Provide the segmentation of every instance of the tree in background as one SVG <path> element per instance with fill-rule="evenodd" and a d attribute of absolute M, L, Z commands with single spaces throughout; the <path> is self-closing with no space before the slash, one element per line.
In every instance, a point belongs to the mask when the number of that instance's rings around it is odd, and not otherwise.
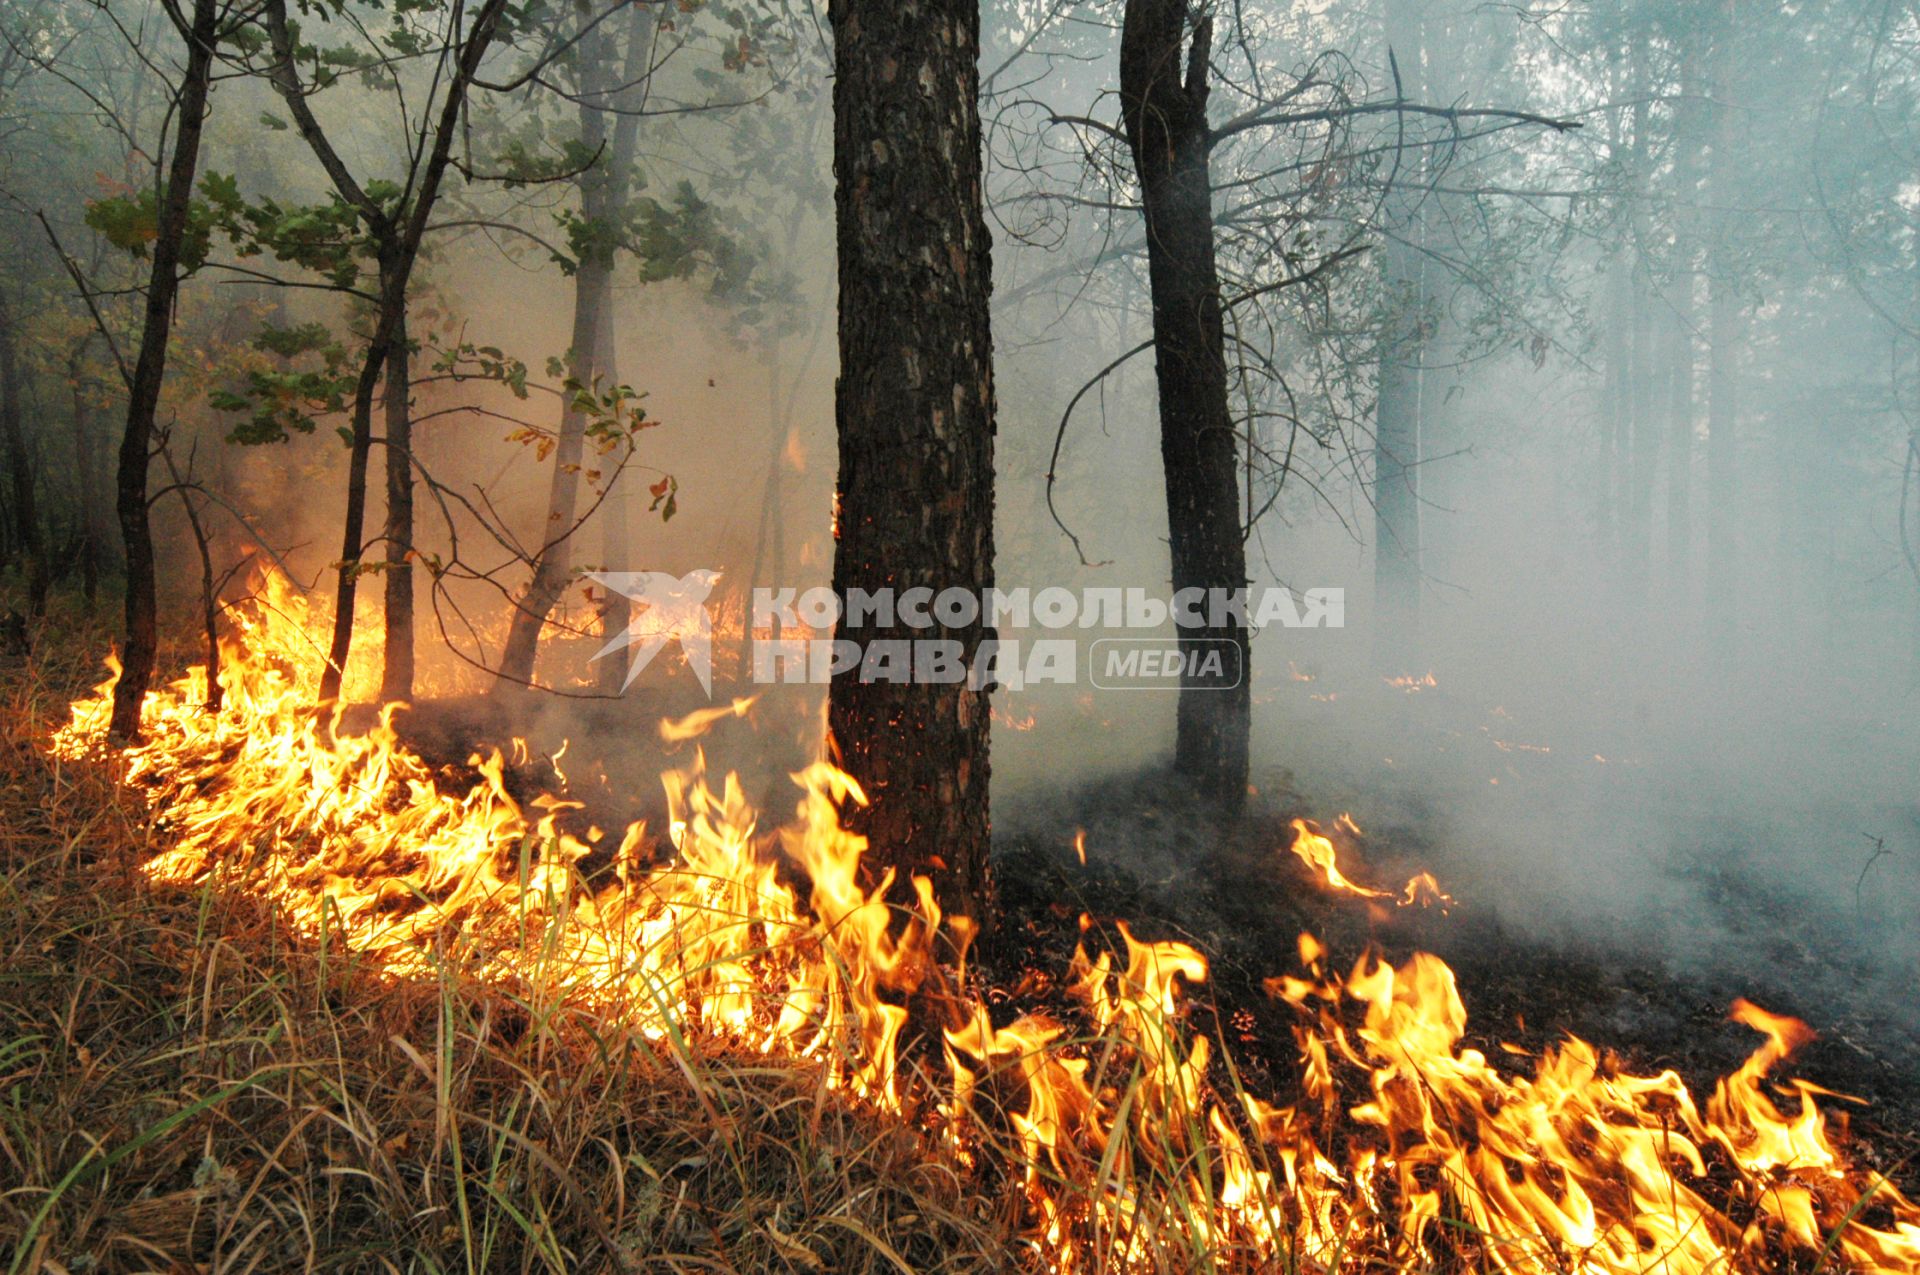
<path fill-rule="evenodd" d="M 386 617 L 381 699 L 410 700 L 414 673 L 414 627 L 412 567 L 412 472 L 407 292 L 453 152 L 468 95 L 500 30 L 507 0 L 485 0 L 470 13 L 459 3 L 431 6 L 445 24 L 435 43 L 403 26 L 395 28 L 414 52 L 438 58 L 437 95 L 422 107 L 417 135 L 408 139 L 404 181 L 361 182 L 311 108 L 310 97 L 339 78 L 330 68 L 344 57 L 348 66 L 367 56 L 301 42 L 288 18 L 286 0 L 264 0 L 271 57 L 263 70 L 293 118 L 293 125 L 320 165 L 354 228 L 366 236 L 377 269 L 372 321 L 353 391 L 349 466 L 341 556 L 338 562 L 333 631 L 320 687 L 323 706 L 336 701 L 352 643 L 358 580 L 364 570 L 366 498 L 375 401 L 385 376 L 388 519 L 385 531 Z"/>
<path fill-rule="evenodd" d="M 1129 0 L 1125 8 L 1120 57 L 1121 110 L 1143 204 L 1150 279 L 1152 322 L 1174 592 L 1201 589 L 1210 597 L 1245 593 L 1248 581 L 1239 487 L 1239 444 L 1229 404 L 1225 338 L 1215 242 L 1209 157 L 1213 141 L 1207 118 L 1213 18 L 1204 14 L 1189 28 L 1187 0 Z M 1181 628 L 1178 637 L 1184 660 L 1177 716 L 1174 764 L 1209 799 L 1235 811 L 1244 803 L 1248 776 L 1251 683 L 1248 615 L 1211 614 L 1204 626 Z"/>
<path fill-rule="evenodd" d="M 158 646 L 155 564 L 148 488 L 157 408 L 166 367 L 169 335 L 180 278 L 217 42 L 235 20 L 232 8 L 215 0 L 195 0 L 191 20 L 178 28 L 188 55 L 177 91 L 171 157 L 159 198 L 151 251 L 151 265 L 138 353 L 129 384 L 126 421 L 121 441 L 116 482 L 116 503 L 126 557 L 125 630 L 121 654 L 122 672 L 116 685 L 111 730 L 116 739 L 138 738 L 142 705 L 152 678 Z"/>

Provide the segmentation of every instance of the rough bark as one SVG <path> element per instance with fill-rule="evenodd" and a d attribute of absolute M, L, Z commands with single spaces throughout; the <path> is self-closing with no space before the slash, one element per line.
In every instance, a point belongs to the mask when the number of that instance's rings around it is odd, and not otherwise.
<path fill-rule="evenodd" d="M 1174 590 L 1245 591 L 1247 576 L 1238 479 L 1238 441 L 1229 406 L 1222 307 L 1216 259 L 1206 111 L 1211 19 L 1202 18 L 1188 43 L 1185 0 L 1129 0 L 1124 13 L 1120 66 L 1122 116 L 1141 191 L 1146 224 L 1161 439 Z M 1175 769 L 1230 813 L 1243 806 L 1247 785 L 1250 718 L 1250 642 L 1245 616 L 1213 615 L 1206 626 L 1182 628 L 1177 638 L 1185 659 L 1176 722 Z M 1216 672 L 1204 664 L 1208 652 L 1227 652 Z"/>
<path fill-rule="evenodd" d="M 126 553 L 125 633 L 121 653 L 122 672 L 116 684 L 110 732 L 116 739 L 131 740 L 139 736 L 141 707 L 152 677 L 157 649 L 157 607 L 148 484 L 156 412 L 164 375 L 174 301 L 179 283 L 180 255 L 198 161 L 210 82 L 217 20 L 217 0 L 195 0 L 187 41 L 187 62 L 177 101 L 175 134 L 153 247 L 140 345 L 130 386 L 126 420 L 120 447 L 116 485 L 116 506 Z"/>
<path fill-rule="evenodd" d="M 379 700 L 383 702 L 411 702 L 415 672 L 415 602 L 412 558 L 414 525 L 410 353 L 403 309 L 394 343 L 386 360 L 385 439 L 384 451 L 386 491 L 383 669 Z"/>
<path fill-rule="evenodd" d="M 1375 569 L 1374 659 L 1384 672 L 1410 672 L 1419 661 L 1420 601 L 1422 571 L 1421 478 L 1423 374 L 1427 301 L 1424 262 L 1417 245 L 1422 223 L 1418 211 L 1422 151 L 1405 149 L 1393 161 L 1393 184 L 1384 201 L 1385 239 L 1380 253 L 1385 321 L 1379 352 L 1374 443 Z M 1392 0 L 1387 9 L 1385 35 L 1399 79 L 1397 90 L 1404 101 L 1418 94 L 1422 44 L 1419 18 L 1410 0 Z"/>
<path fill-rule="evenodd" d="M 836 64 L 833 95 L 841 369 L 835 391 L 840 448 L 833 588 L 844 601 L 850 590 L 984 589 L 992 584 L 994 394 L 989 323 L 990 245 L 983 214 L 982 139 L 977 105 L 979 33 L 978 0 L 838 0 L 831 9 Z M 852 828 L 869 839 L 868 867 L 895 870 L 897 896 L 911 876 L 929 876 L 945 909 L 986 922 L 989 903 L 989 706 L 987 692 L 964 683 L 863 681 L 856 668 L 834 678 L 829 695 L 829 728 L 844 768 L 861 784 L 871 804 L 844 812 Z M 850 641 L 937 639 L 956 641 L 971 667 L 987 634 L 984 622 L 924 629 L 883 626 L 843 614 L 837 636 Z"/>

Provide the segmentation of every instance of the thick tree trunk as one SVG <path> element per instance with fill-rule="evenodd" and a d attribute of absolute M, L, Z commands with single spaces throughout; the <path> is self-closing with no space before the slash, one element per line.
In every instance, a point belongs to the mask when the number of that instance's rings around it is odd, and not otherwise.
<path fill-rule="evenodd" d="M 126 422 L 120 446 L 115 500 L 126 551 L 125 634 L 121 653 L 122 671 L 116 685 L 110 731 L 116 739 L 131 740 L 139 736 L 141 707 L 152 678 L 157 651 L 156 587 L 148 489 L 155 416 L 164 374 L 173 305 L 178 286 L 180 254 L 196 172 L 210 81 L 218 0 L 195 0 L 187 41 L 187 62 L 177 104 L 175 137 L 157 227 L 139 351 L 130 388 Z"/>
<path fill-rule="evenodd" d="M 1384 672 L 1411 672 L 1420 659 L 1420 597 L 1423 568 L 1421 491 L 1422 409 L 1427 313 L 1425 263 L 1418 244 L 1424 223 L 1418 211 L 1424 154 L 1412 148 L 1392 159 L 1393 183 L 1382 204 L 1386 235 L 1381 254 L 1384 323 L 1379 350 L 1374 447 L 1375 565 L 1374 661 Z M 1398 75 L 1397 92 L 1409 99 L 1420 93 L 1423 45 L 1420 19 L 1410 0 L 1390 0 L 1385 19 L 1385 37 Z"/>
<path fill-rule="evenodd" d="M 1174 591 L 1198 589 L 1217 595 L 1245 594 L 1247 575 L 1238 481 L 1239 445 L 1229 406 L 1222 306 L 1216 261 L 1206 113 L 1211 19 L 1200 19 L 1188 48 L 1185 0 L 1128 0 L 1121 42 L 1121 105 L 1145 211 L 1161 434 Z M 1182 628 L 1177 639 L 1185 657 L 1176 724 L 1175 768 L 1230 813 L 1244 805 L 1248 777 L 1250 716 L 1250 641 L 1246 617 L 1208 608 L 1206 625 Z"/>
<path fill-rule="evenodd" d="M 403 310 L 395 340 L 387 358 L 385 416 L 385 469 L 387 512 L 385 530 L 384 633 L 383 670 L 380 697 L 381 702 L 410 702 L 413 697 L 415 658 L 414 581 L 412 559 L 414 525 L 411 414 L 410 352 Z"/>
<path fill-rule="evenodd" d="M 840 0 L 831 7 L 835 54 L 834 107 L 840 358 L 835 411 L 840 446 L 833 588 L 844 602 L 851 590 L 963 589 L 978 593 L 992 585 L 994 403 L 990 327 L 990 244 L 983 213 L 982 138 L 978 113 L 978 0 Z M 863 680 L 857 667 L 835 677 L 829 693 L 829 729 L 844 768 L 861 784 L 871 804 L 844 812 L 851 828 L 869 839 L 868 865 L 895 870 L 899 895 L 912 876 L 930 876 L 944 908 L 986 922 L 989 903 L 989 706 L 987 690 L 959 682 Z M 983 655 L 986 621 L 929 628 L 886 627 L 843 614 L 836 636 L 865 646 L 881 639 L 956 641 L 969 668 Z"/>

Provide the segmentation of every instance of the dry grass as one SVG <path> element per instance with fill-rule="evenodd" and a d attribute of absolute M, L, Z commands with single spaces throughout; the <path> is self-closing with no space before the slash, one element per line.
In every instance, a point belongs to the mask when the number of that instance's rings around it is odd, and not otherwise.
<path fill-rule="evenodd" d="M 94 674 L 88 642 L 65 641 L 59 661 L 0 668 L 0 1251 L 9 1272 L 112 1271 L 986 1271 L 1010 1266 L 1017 1200 L 984 1197 L 906 1127 L 849 1109 L 818 1069 L 703 1053 L 697 1045 L 614 1031 L 567 1006 L 477 987 L 446 959 L 434 980 L 395 983 L 340 950 L 295 941 L 272 914 L 244 894 L 154 889 L 136 869 L 157 844 L 140 803 L 105 767 L 60 765 L 43 754 L 45 733 Z"/>

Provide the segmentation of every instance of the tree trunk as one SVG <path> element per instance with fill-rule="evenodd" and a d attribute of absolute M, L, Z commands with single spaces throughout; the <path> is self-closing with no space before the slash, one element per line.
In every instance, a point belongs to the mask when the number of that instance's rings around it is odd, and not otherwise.
<path fill-rule="evenodd" d="M 284 0 L 275 0 L 264 9 L 276 56 L 274 86 L 288 106 L 302 135 L 343 196 L 361 207 L 378 244 L 381 305 L 356 387 L 353 409 L 347 498 L 337 582 L 333 630 L 318 695 L 320 712 L 330 714 L 338 699 L 352 645 L 358 580 L 363 556 L 367 471 L 372 441 L 372 409 L 387 361 L 404 337 L 408 286 L 465 109 L 468 91 L 495 36 L 507 0 L 487 0 L 475 11 L 472 27 L 462 42 L 425 155 L 417 161 L 411 203 L 394 219 L 365 196 L 327 140 L 306 103 L 305 94 L 293 72 L 294 60 Z"/>
<path fill-rule="evenodd" d="M 601 509 L 603 569 L 618 572 L 633 570 L 631 542 L 631 475 L 615 474 L 608 479 L 612 484 Z M 630 649 L 622 645 L 600 658 L 596 685 L 600 694 L 617 695 L 624 691 L 631 658 Z M 615 345 L 616 314 L 610 296 L 603 316 L 596 365 L 605 383 L 612 385 L 620 384 Z M 609 640 L 629 627 L 632 617 L 632 600 L 618 590 L 606 590 L 602 614 L 602 633 Z"/>
<path fill-rule="evenodd" d="M 1654 305 L 1649 246 L 1652 232 L 1648 204 L 1651 193 L 1651 153 L 1647 33 L 1635 30 L 1630 49 L 1633 100 L 1630 169 L 1631 300 L 1632 305 L 1629 401 L 1633 421 L 1628 473 L 1629 493 L 1623 509 L 1627 520 L 1624 561 L 1627 600 L 1636 608 L 1644 608 L 1650 584 L 1654 490 L 1665 422 L 1655 423 Z"/>
<path fill-rule="evenodd" d="M 1245 597 L 1247 575 L 1238 481 L 1238 442 L 1229 406 L 1222 307 L 1216 261 L 1206 113 L 1211 20 L 1203 17 L 1194 30 L 1182 75 L 1188 5 L 1182 0 L 1127 0 L 1122 31 L 1120 74 L 1123 119 L 1144 201 L 1173 590 L 1197 589 Z M 1184 659 L 1176 726 L 1175 769 L 1231 814 L 1244 805 L 1248 777 L 1250 714 L 1250 641 L 1245 614 L 1218 614 L 1209 606 L 1206 625 L 1183 627 L 1177 637 Z M 1216 670 L 1205 663 L 1209 653 L 1225 653 Z"/>
<path fill-rule="evenodd" d="M 372 442 L 372 421 L 375 393 L 387 360 L 391 356 L 394 333 L 402 326 L 405 306 L 405 280 L 390 246 L 383 246 L 381 253 L 381 304 L 375 327 L 356 386 L 352 411 L 346 506 L 343 521 L 341 554 L 337 571 L 335 606 L 327 663 L 323 669 L 318 699 L 322 713 L 330 713 L 339 698 L 356 622 L 357 586 L 363 554 L 368 471 Z"/>
<path fill-rule="evenodd" d="M 539 532 L 531 581 L 516 602 L 496 681 L 497 689 L 531 685 L 540 632 L 567 585 L 571 572 L 571 536 L 576 519 L 587 415 L 568 392 L 553 454 L 554 467 L 545 522 Z M 608 298 L 611 264 L 584 258 L 577 269 L 569 381 L 581 387 L 582 394 L 600 394 L 596 364 L 599 330 Z"/>
<path fill-rule="evenodd" d="M 216 30 L 217 0 L 195 0 L 187 42 L 187 63 L 177 102 L 175 138 L 154 241 L 140 346 L 130 388 L 126 422 L 120 447 L 115 500 L 126 551 L 125 635 L 121 653 L 122 671 L 116 685 L 109 733 L 118 740 L 138 739 L 142 704 L 152 678 L 157 651 L 157 603 L 148 485 L 155 417 L 164 374 L 174 299 L 178 289 L 180 252 L 189 211 L 208 96 Z"/>
<path fill-rule="evenodd" d="M 1739 418 L 1737 397 L 1738 353 L 1744 338 L 1741 305 L 1735 283 L 1738 264 L 1730 241 L 1735 231 L 1734 195 L 1736 176 L 1737 120 L 1729 96 L 1732 90 L 1732 47 L 1737 27 L 1737 0 L 1723 0 L 1714 56 L 1714 96 L 1715 126 L 1708 183 L 1715 226 L 1709 285 L 1710 326 L 1707 548 L 1706 612 L 1716 654 L 1726 659 L 1733 656 L 1738 629 L 1735 614 L 1738 566 L 1735 521 L 1739 489 L 1737 438 Z"/>
<path fill-rule="evenodd" d="M 1381 252 L 1384 318 L 1379 354 L 1374 447 L 1375 565 L 1375 662 L 1385 673 L 1411 672 L 1419 659 L 1422 546 L 1420 472 L 1426 312 L 1425 263 L 1417 245 L 1422 223 L 1417 210 L 1422 159 L 1419 150 L 1404 150 L 1392 160 L 1392 184 L 1383 201 L 1385 240 Z M 1386 37 L 1403 100 L 1419 93 L 1423 38 L 1416 11 L 1407 0 L 1391 0 L 1386 16 Z"/>
<path fill-rule="evenodd" d="M 978 594 L 992 585 L 994 403 L 990 327 L 990 244 L 983 213 L 982 140 L 978 111 L 978 0 L 840 0 L 831 7 L 835 63 L 833 94 L 841 368 L 835 394 L 840 449 L 833 589 L 844 602 L 851 590 L 964 589 Z M 834 677 L 829 694 L 829 729 L 844 768 L 861 784 L 871 804 L 844 812 L 851 828 L 869 839 L 868 865 L 895 870 L 897 895 L 913 876 L 930 876 L 944 909 L 986 922 L 989 903 L 989 703 L 987 690 L 961 682 L 863 680 L 857 667 Z M 919 629 L 856 621 L 843 611 L 836 637 L 868 646 L 878 640 L 935 639 L 956 642 L 968 667 L 977 668 L 987 621 Z"/>
<path fill-rule="evenodd" d="M 414 520 L 413 461 L 410 403 L 410 353 L 403 307 L 395 339 L 387 357 L 385 416 L 385 468 L 387 511 L 385 531 L 384 632 L 383 669 L 380 697 L 381 702 L 411 702 L 415 669 L 414 579 L 412 561 Z"/>
<path fill-rule="evenodd" d="M 630 13 L 624 66 L 616 73 L 614 41 L 598 26 L 580 42 L 582 66 L 578 107 L 582 146 L 603 157 L 579 179 L 582 218 L 591 226 L 610 226 L 625 202 L 638 136 L 638 115 L 629 109 L 609 123 L 608 106 L 633 107 L 636 94 L 644 94 L 652 41 L 652 9 L 636 4 Z M 557 435 L 546 522 L 541 531 L 528 586 L 515 603 L 495 688 L 531 685 L 540 634 L 569 581 L 587 417 L 568 398 Z M 598 240 L 585 247 L 577 266 L 569 378 L 595 396 L 612 380 L 612 277 L 616 245 Z M 627 513 L 623 497 L 609 500 L 603 523 L 603 542 L 624 559 Z M 623 650 L 602 658 L 598 687 L 615 694 L 624 686 L 628 656 Z M 631 603 L 610 590 L 603 615 L 603 630 L 610 634 L 626 629 Z"/>
<path fill-rule="evenodd" d="M 13 534 L 13 550 L 21 556 L 30 617 L 37 618 L 44 614 L 50 579 L 36 497 L 34 467 L 24 428 L 21 375 L 18 364 L 18 334 L 9 302 L 0 301 L 0 442 L 5 446 L 10 498 L 8 508 Z"/>
<path fill-rule="evenodd" d="M 104 538 L 101 522 L 99 457 L 93 433 L 92 415 L 84 387 L 82 364 L 88 342 L 82 342 L 69 364 L 74 436 L 81 502 L 82 536 L 81 559 L 83 600 L 87 614 L 91 615 L 96 605 L 103 556 Z"/>
<path fill-rule="evenodd" d="M 1675 217 L 1674 278 L 1669 287 L 1668 304 L 1672 317 L 1667 343 L 1669 361 L 1667 524 L 1667 555 L 1673 587 L 1670 594 L 1676 606 L 1688 597 L 1692 568 L 1692 479 L 1694 446 L 1696 286 L 1699 258 L 1697 245 L 1698 219 L 1693 206 L 1697 202 L 1700 164 L 1699 107 L 1694 100 L 1699 90 L 1690 42 L 1681 47 L 1681 101 L 1676 107 L 1673 174 Z"/>

